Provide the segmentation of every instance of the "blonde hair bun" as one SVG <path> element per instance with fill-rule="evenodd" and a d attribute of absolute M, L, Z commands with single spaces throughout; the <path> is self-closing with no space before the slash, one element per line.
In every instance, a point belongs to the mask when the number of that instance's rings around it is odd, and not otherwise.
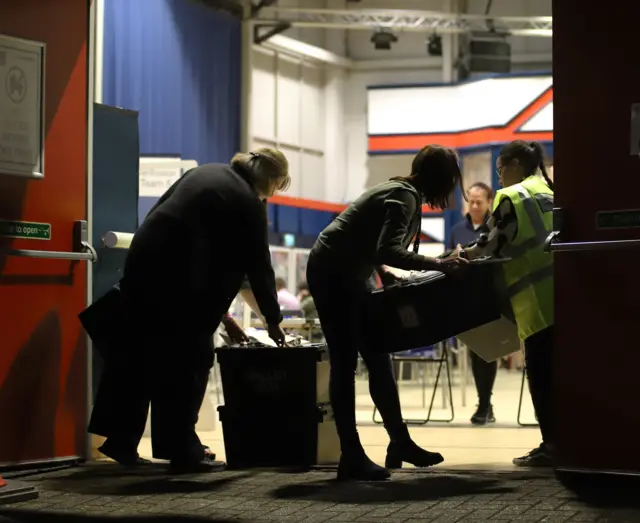
<path fill-rule="evenodd" d="M 248 153 L 238 153 L 231 159 L 231 167 L 239 167 L 244 171 L 252 175 L 253 182 L 257 189 L 266 193 L 274 180 L 277 182 L 277 190 L 284 191 L 288 188 L 291 182 L 289 171 L 289 163 L 286 157 L 280 150 L 266 147 L 257 149 Z"/>

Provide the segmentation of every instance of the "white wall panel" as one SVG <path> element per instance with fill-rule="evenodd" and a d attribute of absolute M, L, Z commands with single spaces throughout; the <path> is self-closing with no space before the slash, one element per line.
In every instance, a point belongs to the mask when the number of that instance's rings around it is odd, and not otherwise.
<path fill-rule="evenodd" d="M 410 174 L 413 155 L 377 155 L 368 157 L 366 163 L 366 167 L 367 177 L 363 186 L 360 192 L 366 189 L 387 181 L 392 177 L 397 176 L 404 176 Z M 354 194 L 353 198 L 359 196 Z"/>
<path fill-rule="evenodd" d="M 320 68 L 311 66 L 305 66 L 302 70 L 301 99 L 301 146 L 315 150 L 324 150 L 324 125 L 325 115 L 324 70 Z"/>
<path fill-rule="evenodd" d="M 462 161 L 463 171 L 463 179 L 465 187 L 468 188 L 473 184 L 479 182 L 485 183 L 491 187 L 492 183 L 493 174 L 495 167 L 491 162 L 491 152 L 482 152 L 480 153 L 465 154 Z"/>
<path fill-rule="evenodd" d="M 328 201 L 343 202 L 347 201 L 348 155 L 348 133 L 346 127 L 346 105 L 345 97 L 348 75 L 346 70 L 336 67 L 331 67 L 326 70 L 324 122 L 325 144 L 325 197 Z"/>
<path fill-rule="evenodd" d="M 367 114 L 367 86 L 374 85 L 385 85 L 435 83 L 442 81 L 442 70 L 413 69 L 407 70 L 358 72 L 352 71 L 347 79 L 345 93 L 345 141 L 347 149 L 347 175 L 345 191 L 345 200 L 349 201 L 358 197 L 366 188 L 376 184 L 392 175 L 405 173 L 407 162 L 410 166 L 410 158 L 401 156 L 385 157 L 378 156 L 368 157 Z M 395 158 L 397 162 L 383 163 L 383 158 Z M 395 173 L 387 175 L 391 170 Z"/>
<path fill-rule="evenodd" d="M 288 147 L 280 144 L 279 148 L 285 155 L 289 162 L 289 171 L 291 178 L 291 184 L 286 193 L 287 196 L 298 197 L 302 197 L 302 188 L 304 183 L 303 179 L 303 172 L 301 168 L 301 158 L 302 154 L 298 148 Z"/>
<path fill-rule="evenodd" d="M 300 135 L 301 129 L 300 120 L 301 98 L 301 81 L 302 67 L 301 62 L 287 57 L 279 56 L 277 70 L 277 89 L 276 123 L 277 137 L 278 141 L 290 144 L 300 145 Z"/>
<path fill-rule="evenodd" d="M 313 199 L 325 200 L 325 134 L 327 127 L 327 120 L 325 116 L 325 73 L 324 66 L 306 62 L 302 59 L 276 53 L 266 54 L 261 51 L 254 51 L 253 81 L 252 90 L 252 147 L 275 147 L 281 149 L 289 160 L 292 183 L 287 193 L 291 196 Z"/>
<path fill-rule="evenodd" d="M 276 67 L 276 58 L 275 53 L 267 52 L 258 52 L 254 51 L 253 56 L 251 116 L 251 123 L 252 135 L 267 139 L 275 139 L 276 131 L 276 122 L 274 109 L 276 90 L 276 79 L 275 75 Z"/>
<path fill-rule="evenodd" d="M 315 200 L 325 200 L 325 159 L 323 154 L 303 151 L 301 155 L 300 164 L 301 182 L 300 197 Z"/>
<path fill-rule="evenodd" d="M 466 190 L 475 183 L 481 182 L 486 184 L 492 188 L 493 174 L 495 167 L 492 163 L 492 157 L 490 152 L 482 152 L 478 153 L 464 154 L 462 161 L 463 183 Z M 464 217 L 468 212 L 468 204 L 463 198 L 460 212 Z"/>

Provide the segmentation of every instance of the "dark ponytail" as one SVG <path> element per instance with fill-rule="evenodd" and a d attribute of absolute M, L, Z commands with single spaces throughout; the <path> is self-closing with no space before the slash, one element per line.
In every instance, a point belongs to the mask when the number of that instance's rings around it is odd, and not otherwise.
<path fill-rule="evenodd" d="M 529 145 L 535 152 L 538 163 L 538 167 L 542 174 L 545 181 L 550 189 L 553 191 L 554 187 L 553 182 L 549 177 L 547 171 L 545 161 L 545 154 L 543 146 L 538 142 L 529 142 Z"/>
<path fill-rule="evenodd" d="M 513 160 L 517 160 L 522 167 L 526 178 L 535 174 L 537 170 L 540 170 L 545 181 L 549 188 L 553 190 L 554 186 L 552 181 L 548 175 L 545 163 L 545 156 L 544 147 L 538 142 L 526 142 L 521 140 L 517 140 L 507 144 L 501 149 L 500 154 L 503 164 L 507 164 Z"/>

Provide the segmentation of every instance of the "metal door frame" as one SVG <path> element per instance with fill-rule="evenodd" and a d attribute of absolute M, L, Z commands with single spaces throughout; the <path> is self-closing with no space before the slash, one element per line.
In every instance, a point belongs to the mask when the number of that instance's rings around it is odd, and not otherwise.
<path fill-rule="evenodd" d="M 87 60 L 87 123 L 86 166 L 86 217 L 88 238 L 93 238 L 93 122 L 94 118 L 93 109 L 97 90 L 96 86 L 101 82 L 102 72 L 101 68 L 97 69 L 96 65 L 101 63 L 102 45 L 97 45 L 97 37 L 103 35 L 99 28 L 103 26 L 104 12 L 104 5 L 103 0 L 87 0 L 89 11 L 89 18 Z M 92 357 L 93 349 L 91 339 L 85 335 L 86 343 L 86 399 L 86 413 L 85 426 L 87 426 L 91 415 L 93 404 L 93 378 L 92 374 L 93 364 Z M 93 264 L 86 263 L 86 307 L 93 302 Z M 85 431 L 84 446 L 82 458 L 88 461 L 91 459 L 92 445 L 92 435 Z M 101 85 L 98 90 L 101 92 Z"/>

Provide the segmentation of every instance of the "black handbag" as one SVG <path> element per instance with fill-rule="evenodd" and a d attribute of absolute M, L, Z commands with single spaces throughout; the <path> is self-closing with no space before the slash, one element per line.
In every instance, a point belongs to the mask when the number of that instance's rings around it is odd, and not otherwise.
<path fill-rule="evenodd" d="M 78 317 L 83 327 L 101 356 L 106 357 L 109 347 L 113 346 L 123 329 L 123 321 L 125 317 L 122 296 L 119 286 L 116 285 L 79 314 Z"/>
<path fill-rule="evenodd" d="M 116 285 L 81 312 L 78 317 L 83 327 L 101 356 L 105 357 L 110 348 L 118 345 L 117 341 L 120 333 L 124 331 L 123 324 L 125 317 L 122 295 L 118 283 Z M 147 217 L 157 210 L 174 192 L 179 184 L 195 170 L 191 169 L 185 173 L 160 197 L 147 214 Z"/>

